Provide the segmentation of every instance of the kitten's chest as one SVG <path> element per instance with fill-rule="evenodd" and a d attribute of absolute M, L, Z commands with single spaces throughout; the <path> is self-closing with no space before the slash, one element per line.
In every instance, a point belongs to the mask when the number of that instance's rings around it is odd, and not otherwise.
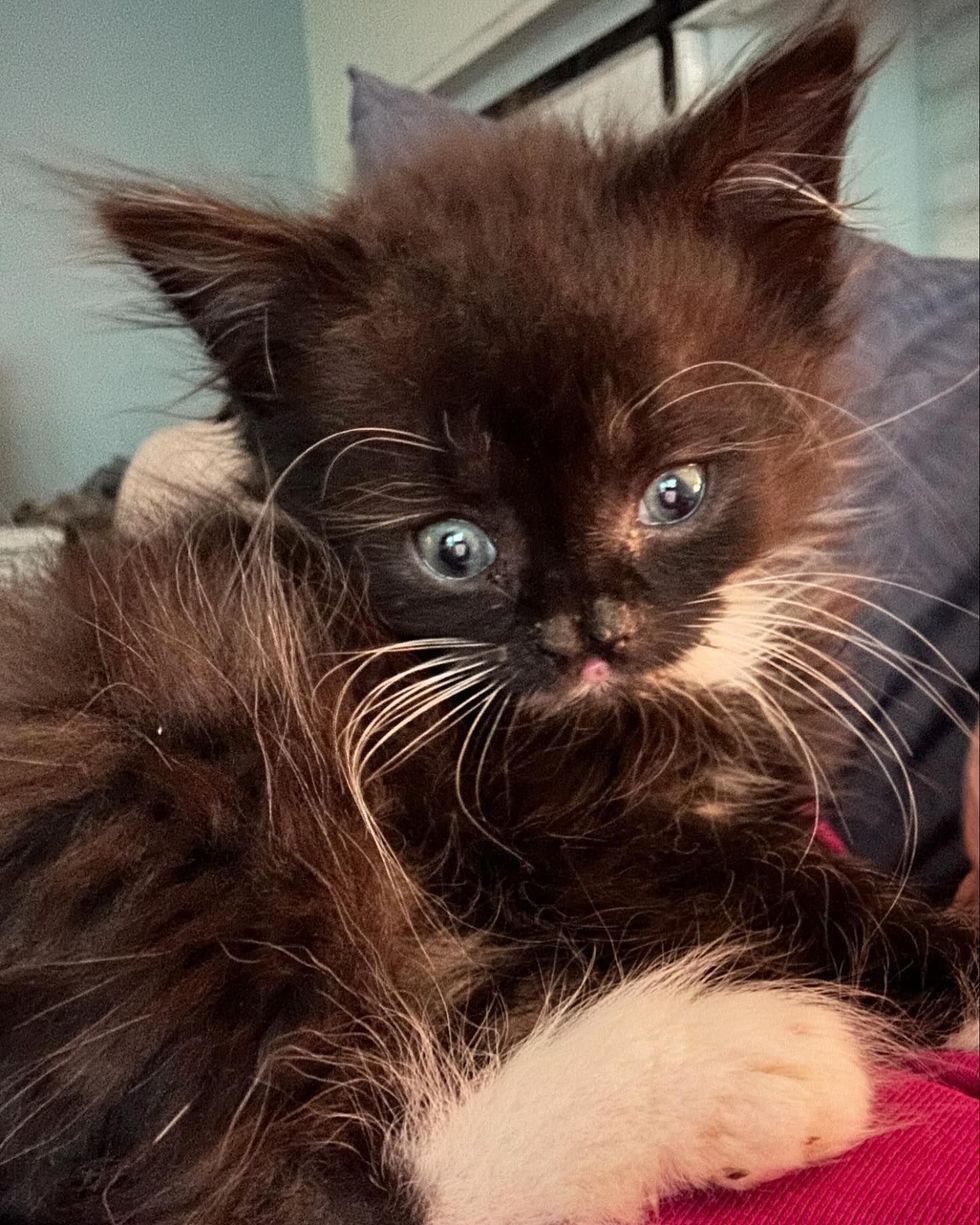
<path fill-rule="evenodd" d="M 554 736 L 513 738 L 485 754 L 477 765 L 462 764 L 451 746 L 410 763 L 399 782 L 407 802 L 399 821 L 398 837 L 406 852 L 419 864 L 431 890 L 469 918 L 493 925 L 502 914 L 520 915 L 523 923 L 550 912 L 557 898 L 568 891 L 569 883 L 602 871 L 611 854 L 618 857 L 641 830 L 644 842 L 652 828 L 670 825 L 684 795 L 680 776 L 667 776 L 644 758 L 642 742 L 627 729 L 619 736 L 588 736 L 571 745 L 556 740 Z"/>
<path fill-rule="evenodd" d="M 466 921 L 524 936 L 547 928 L 587 925 L 598 910 L 621 911 L 633 896 L 682 897 L 697 888 L 697 862 L 716 851 L 716 838 L 740 820 L 785 816 L 799 806 L 799 774 L 794 765 L 775 753 L 764 765 L 724 751 L 724 746 L 693 738 L 679 743 L 639 720 L 622 717 L 612 723 L 585 730 L 523 729 L 492 745 L 472 764 L 453 742 L 410 762 L 398 783 L 407 802 L 399 821 L 398 839 L 427 882 L 429 889 Z"/>

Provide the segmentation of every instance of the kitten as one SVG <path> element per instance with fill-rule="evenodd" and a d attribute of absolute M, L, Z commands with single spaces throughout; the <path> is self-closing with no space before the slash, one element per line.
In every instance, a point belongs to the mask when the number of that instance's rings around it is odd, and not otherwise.
<path fill-rule="evenodd" d="M 98 200 L 104 226 L 197 334 L 222 378 L 256 469 L 248 508 L 206 508 L 143 539 L 76 542 L 49 579 L 6 596 L 0 645 L 0 1217 L 6 1224 L 535 1225 L 629 1221 L 682 1187 L 744 1187 L 847 1149 L 870 1131 L 875 1067 L 888 1043 L 947 1039 L 976 999 L 975 931 L 963 916 L 938 912 L 897 883 L 815 846 L 806 818 L 836 738 L 837 645 L 848 607 L 819 577 L 850 510 L 854 472 L 832 359 L 846 332 L 836 170 L 859 87 L 855 31 L 836 23 L 772 54 L 702 108 L 649 139 L 611 138 L 598 148 L 560 128 L 518 126 L 453 138 L 318 215 L 281 215 L 151 183 L 108 186 Z"/>

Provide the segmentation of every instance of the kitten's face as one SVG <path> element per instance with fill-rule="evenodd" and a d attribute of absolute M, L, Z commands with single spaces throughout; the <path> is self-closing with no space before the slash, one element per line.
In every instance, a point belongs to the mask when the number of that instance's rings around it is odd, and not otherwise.
<path fill-rule="evenodd" d="M 667 229 L 608 221 L 589 199 L 575 228 L 546 199 L 531 234 L 510 223 L 509 202 L 483 198 L 480 215 L 486 237 L 455 227 L 459 246 L 447 253 L 432 234 L 399 233 L 378 300 L 319 348 L 311 383 L 336 399 L 330 371 L 341 370 L 356 411 L 304 430 L 290 451 L 339 429 L 338 439 L 315 448 L 284 495 L 299 507 L 322 506 L 321 527 L 367 571 L 372 606 L 399 639 L 457 637 L 499 647 L 500 678 L 513 692 L 557 698 L 589 694 L 604 699 L 645 692 L 695 645 L 723 605 L 716 592 L 729 576 L 807 532 L 809 516 L 826 497 L 829 472 L 810 401 L 785 393 L 782 385 L 816 390 L 812 339 L 802 340 L 753 283 L 752 267 L 733 250 Z M 572 229 L 556 259 L 549 223 Z"/>
<path fill-rule="evenodd" d="M 730 579 L 781 550 L 808 544 L 832 500 L 834 415 L 820 403 L 836 335 L 829 313 L 837 282 L 834 210 L 798 197 L 801 179 L 831 195 L 855 83 L 853 34 L 839 30 L 817 47 L 803 45 L 762 67 L 677 129 L 649 142 L 613 142 L 600 150 L 561 130 L 464 131 L 414 164 L 395 169 L 324 218 L 280 219 L 191 197 L 108 201 L 103 211 L 111 229 L 156 278 L 220 362 L 286 505 L 323 533 L 368 583 L 373 612 L 398 640 L 459 638 L 493 646 L 499 681 L 515 694 L 545 698 L 638 696 L 692 664 L 742 600 Z"/>

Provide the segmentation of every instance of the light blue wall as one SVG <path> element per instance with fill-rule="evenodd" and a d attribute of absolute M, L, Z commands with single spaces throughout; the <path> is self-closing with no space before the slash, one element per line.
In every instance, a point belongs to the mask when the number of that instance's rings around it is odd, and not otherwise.
<path fill-rule="evenodd" d="M 275 189 L 279 180 L 313 182 L 313 156 L 301 0 L 0 0 L 0 508 L 73 486 L 116 452 L 126 453 L 159 424 L 188 385 L 187 372 L 196 350 L 172 332 L 128 332 L 104 318 L 132 298 L 132 285 L 121 274 L 85 266 L 85 240 L 76 214 L 16 157 L 20 154 L 83 167 L 105 157 L 164 174 L 224 182 L 237 179 Z M 176 411 L 197 413 L 203 406 L 197 401 Z"/>

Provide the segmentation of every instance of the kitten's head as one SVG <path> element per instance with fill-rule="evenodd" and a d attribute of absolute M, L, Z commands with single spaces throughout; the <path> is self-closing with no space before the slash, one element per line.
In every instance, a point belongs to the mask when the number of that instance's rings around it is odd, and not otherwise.
<path fill-rule="evenodd" d="M 397 640 L 460 638 L 493 646 L 507 690 L 540 698 L 642 693 L 668 678 L 722 679 L 754 632 L 745 574 L 784 552 L 817 542 L 836 500 L 834 442 L 840 428 L 826 371 L 841 334 L 834 301 L 842 279 L 836 190 L 841 155 L 859 81 L 854 30 L 837 24 L 771 56 L 693 114 L 646 140 L 614 137 L 599 146 L 559 127 L 510 125 L 460 133 L 345 199 L 327 214 L 289 217 L 156 186 L 117 188 L 100 205 L 106 226 L 201 336 L 286 506 L 324 534 L 350 565 L 365 573 L 374 612 Z"/>

